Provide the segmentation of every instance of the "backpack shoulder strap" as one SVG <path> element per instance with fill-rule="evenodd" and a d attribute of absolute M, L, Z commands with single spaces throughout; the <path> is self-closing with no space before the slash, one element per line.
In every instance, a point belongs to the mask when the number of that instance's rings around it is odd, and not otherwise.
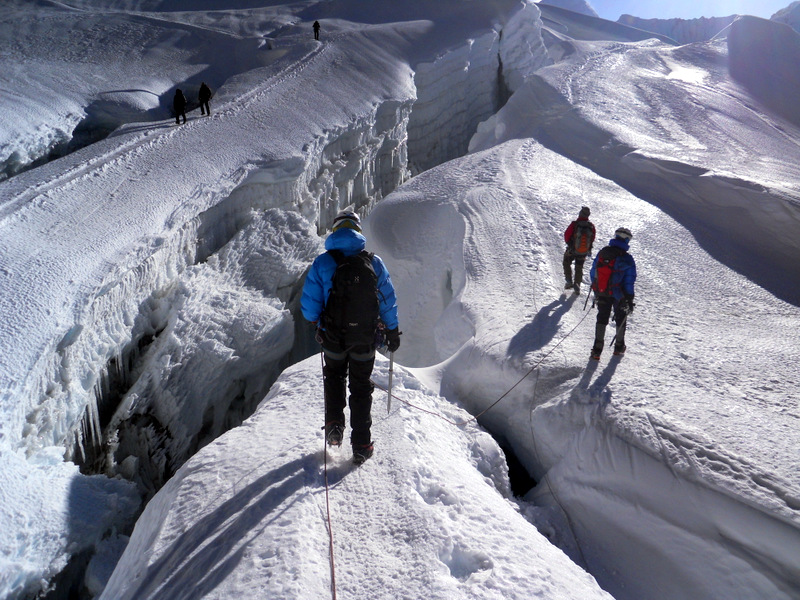
<path fill-rule="evenodd" d="M 606 246 L 600 251 L 603 253 L 604 257 L 608 257 L 609 259 L 616 258 L 626 253 L 624 250 L 618 247 L 614 246 Z"/>

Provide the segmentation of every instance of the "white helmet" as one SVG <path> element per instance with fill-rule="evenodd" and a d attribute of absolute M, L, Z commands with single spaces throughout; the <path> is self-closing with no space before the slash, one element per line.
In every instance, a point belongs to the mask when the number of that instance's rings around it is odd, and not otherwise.
<path fill-rule="evenodd" d="M 632 234 L 630 230 L 626 228 L 620 227 L 615 232 L 615 236 L 626 241 L 632 239 Z"/>
<path fill-rule="evenodd" d="M 353 229 L 359 232 L 361 231 L 360 218 L 353 210 L 345 209 L 338 213 L 333 222 L 332 230 L 335 231 L 344 227 Z"/>

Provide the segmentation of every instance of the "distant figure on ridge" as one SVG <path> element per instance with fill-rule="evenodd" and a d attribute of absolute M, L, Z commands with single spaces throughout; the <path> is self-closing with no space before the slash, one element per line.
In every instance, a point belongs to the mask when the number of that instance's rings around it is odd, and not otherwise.
<path fill-rule="evenodd" d="M 176 119 L 176 124 L 181 124 L 180 118 L 182 115 L 183 119 L 183 123 L 186 123 L 186 116 L 185 111 L 187 102 L 185 97 L 181 89 L 176 89 L 175 95 L 173 101 L 173 108 L 175 113 Z"/>
<path fill-rule="evenodd" d="M 584 262 L 591 252 L 596 233 L 595 226 L 589 221 L 590 209 L 584 206 L 580 210 L 578 218 L 569 225 L 564 234 L 564 239 L 567 245 L 563 259 L 563 268 L 566 281 L 565 289 L 574 289 L 574 294 L 579 295 L 583 277 Z M 575 265 L 575 275 L 573 279 L 571 264 L 574 259 Z"/>
<path fill-rule="evenodd" d="M 209 100 L 213 97 L 210 89 L 205 82 L 202 82 L 199 91 L 198 97 L 201 109 L 201 115 L 210 115 Z"/>
<path fill-rule="evenodd" d="M 319 40 L 319 37 L 320 25 L 318 21 L 314 21 L 313 26 L 314 36 L 315 40 Z"/>
<path fill-rule="evenodd" d="M 345 426 L 346 386 L 349 371 L 351 438 L 354 464 L 360 464 L 373 455 L 373 443 L 371 439 L 371 413 L 373 385 L 370 379 L 374 365 L 376 341 L 379 321 L 383 323 L 388 349 L 392 353 L 401 345 L 395 291 L 388 272 L 381 258 L 365 250 L 366 240 L 362 234 L 358 214 L 346 209 L 335 217 L 331 233 L 325 243 L 326 252 L 315 259 L 306 277 L 301 298 L 301 311 L 307 320 L 317 325 L 317 338 L 321 345 L 324 358 L 323 379 L 325 402 L 325 438 L 329 446 L 341 445 Z"/>
<path fill-rule="evenodd" d="M 615 231 L 615 237 L 597 255 L 591 268 L 590 275 L 598 309 L 594 344 L 591 351 L 591 358 L 599 359 L 603 349 L 606 328 L 613 307 L 616 328 L 614 355 L 622 355 L 626 352 L 625 337 L 628 317 L 634 311 L 634 286 L 637 274 L 634 258 L 628 253 L 629 245 L 632 235 L 629 229 L 620 228 Z"/>

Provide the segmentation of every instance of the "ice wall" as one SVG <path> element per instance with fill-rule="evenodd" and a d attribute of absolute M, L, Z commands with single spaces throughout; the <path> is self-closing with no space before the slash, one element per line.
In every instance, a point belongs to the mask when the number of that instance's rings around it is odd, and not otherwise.
<path fill-rule="evenodd" d="M 622 14 L 617 22 L 639 29 L 665 35 L 681 44 L 710 40 L 729 26 L 737 17 L 733 15 L 725 17 L 714 17 L 710 18 L 702 17 L 695 19 L 643 19 L 627 14 Z"/>
<path fill-rule="evenodd" d="M 415 72 L 415 82 L 417 89 L 417 98 L 409 123 L 409 159 L 413 173 L 418 173 L 465 153 L 470 136 L 479 122 L 499 108 L 500 94 L 498 72 L 498 35 L 492 32 L 440 57 L 432 63 L 424 63 L 417 66 Z"/>
<path fill-rule="evenodd" d="M 197 449 L 246 418 L 287 363 L 295 345 L 295 320 L 291 312 L 306 268 L 322 248 L 318 233 L 326 231 L 338 210 L 351 204 L 363 212 L 406 178 L 405 126 L 411 102 L 388 101 L 346 127 L 333 129 L 306 146 L 307 158 L 256 164 L 228 195 L 197 217 L 189 219 L 175 236 L 155 242 L 152 254 L 130 272 L 110 274 L 100 293 L 90 300 L 80 331 L 72 331 L 59 344 L 50 373 L 45 372 L 51 392 L 37 413 L 48 417 L 34 420 L 36 443 L 49 436 L 51 444 L 64 444 L 75 431 L 74 458 L 92 472 L 120 473 L 138 482 L 147 495 L 152 494 Z M 80 394 L 70 385 L 60 394 L 51 382 L 67 384 L 75 379 L 81 380 Z M 74 428 L 86 405 L 82 428 Z"/>
<path fill-rule="evenodd" d="M 255 214 L 274 209 L 281 220 L 294 211 L 323 234 L 339 209 L 351 205 L 363 213 L 408 178 L 413 146 L 424 164 L 431 165 L 463 152 L 478 120 L 497 108 L 500 86 L 519 87 L 530 72 L 549 61 L 540 37 L 538 7 L 525 4 L 501 32 L 495 31 L 420 66 L 416 73 L 417 98 L 379 102 L 370 114 L 355 117 L 349 125 L 331 128 L 303 145 L 303 157 L 272 161 L 255 160 L 243 168 L 233 188 L 201 214 L 175 214 L 186 223 L 170 237 L 153 239 L 140 258 L 128 257 L 129 268 L 112 269 L 98 293 L 87 300 L 82 319 L 40 360 L 38 399 L 27 415 L 29 425 L 24 433 L 29 453 L 42 446 L 67 444 L 73 458 L 98 470 L 113 472 L 130 456 L 141 459 L 132 449 L 147 442 L 130 433 L 137 427 L 144 430 L 159 457 L 144 459 L 159 465 L 148 468 L 155 483 L 144 483 L 151 490 L 200 446 L 240 420 L 302 340 L 296 339 L 290 314 L 304 270 L 319 248 L 313 244 L 309 233 L 293 221 L 294 242 L 270 247 L 275 267 L 283 257 L 297 256 L 281 288 L 240 283 L 241 275 L 219 270 L 218 252 L 245 252 L 237 247 L 253 228 L 263 233 L 264 221 Z M 211 384 L 214 394 L 201 394 L 188 374 L 205 365 L 200 355 L 181 361 L 175 356 L 190 351 L 172 339 L 177 335 L 193 338 L 197 348 L 203 347 L 203 333 L 190 333 L 204 315 L 205 306 L 224 305 L 219 297 L 226 286 L 235 287 L 236 306 L 255 303 L 260 292 L 277 313 L 258 316 L 275 329 L 243 332 L 246 340 L 227 339 L 207 357 L 211 366 L 235 357 L 252 371 L 225 383 L 223 373 Z M 217 317 L 223 330 L 236 315 Z M 129 476 L 137 470 L 130 460 L 122 471 Z M 129 435 L 121 437 L 113 432 L 124 423 Z M 266 336 L 272 336 L 268 353 L 260 350 Z M 249 241 L 249 251 L 255 256 L 264 251 Z M 182 414 L 190 406 L 197 418 L 185 419 Z M 192 363 L 185 376 L 176 374 L 179 367 Z M 150 409 L 161 406 L 158 418 Z M 166 368 L 157 361 L 176 363 Z M 161 397 L 178 393 L 181 399 Z"/>
<path fill-rule="evenodd" d="M 547 54 L 541 35 L 540 11 L 534 4 L 526 3 L 516 12 L 505 26 L 472 40 L 439 56 L 432 62 L 423 62 L 415 67 L 414 79 L 417 90 L 417 98 L 408 122 L 408 139 L 409 165 L 412 173 L 416 174 L 467 153 L 470 139 L 479 124 L 502 107 L 513 92 L 521 86 L 527 76 L 542 66 L 552 62 Z"/>
<path fill-rule="evenodd" d="M 795 598 L 800 585 L 800 570 L 796 560 L 800 546 L 800 531 L 795 520 L 800 501 L 785 482 L 725 450 L 698 431 L 692 431 L 656 412 L 606 404 L 601 395 L 578 389 L 569 396 L 537 407 L 532 414 L 530 432 L 526 432 L 528 465 L 538 464 L 539 485 L 525 498 L 569 515 L 569 531 L 582 541 L 580 549 L 572 552 L 573 558 L 593 572 L 602 586 L 617 598 L 645 598 L 656 592 L 658 597 L 681 599 L 732 597 L 786 599 Z M 715 565 L 713 576 L 704 567 L 709 564 Z M 693 562 L 688 556 L 702 556 L 702 561 Z M 730 489 L 731 482 L 736 480 L 738 489 Z M 614 574 L 621 569 L 623 578 Z"/>
<path fill-rule="evenodd" d="M 549 360 L 531 374 L 495 359 L 490 351 L 471 340 L 440 368 L 443 372 L 441 387 L 444 396 L 464 404 L 487 430 L 508 446 L 538 484 L 523 498 L 534 505 L 526 509 L 528 517 L 576 562 L 593 574 L 604 589 L 620 600 L 647 598 L 689 599 L 731 597 L 753 600 L 764 598 L 792 600 L 800 586 L 800 571 L 796 558 L 800 549 L 800 528 L 797 521 L 800 499 L 792 483 L 736 454 L 697 429 L 675 421 L 660 410 L 614 401 L 609 383 L 619 362 L 599 367 L 551 366 L 559 360 Z M 483 413 L 499 396 L 501 391 L 509 392 L 490 411 Z"/>

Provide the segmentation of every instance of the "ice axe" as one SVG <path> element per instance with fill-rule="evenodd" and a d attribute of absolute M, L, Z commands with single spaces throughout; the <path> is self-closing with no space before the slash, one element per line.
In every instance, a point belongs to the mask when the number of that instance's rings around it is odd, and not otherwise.
<path fill-rule="evenodd" d="M 392 390 L 393 370 L 394 352 L 390 350 L 389 355 L 390 361 L 389 365 L 388 384 L 387 388 L 388 392 L 387 397 L 387 414 L 389 414 L 391 408 Z"/>
<path fill-rule="evenodd" d="M 584 305 L 583 309 L 585 312 L 589 297 L 593 295 L 594 291 L 593 288 L 590 287 L 589 293 L 587 295 Z M 593 303 L 593 308 L 594 306 L 594 301 Z"/>
<path fill-rule="evenodd" d="M 617 332 L 614 336 L 611 342 L 613 344 L 614 344 L 617 338 L 619 330 L 624 326 L 626 325 L 628 317 L 631 311 L 630 308 L 629 310 L 625 312 L 624 316 L 621 322 L 617 324 L 616 330 Z"/>

